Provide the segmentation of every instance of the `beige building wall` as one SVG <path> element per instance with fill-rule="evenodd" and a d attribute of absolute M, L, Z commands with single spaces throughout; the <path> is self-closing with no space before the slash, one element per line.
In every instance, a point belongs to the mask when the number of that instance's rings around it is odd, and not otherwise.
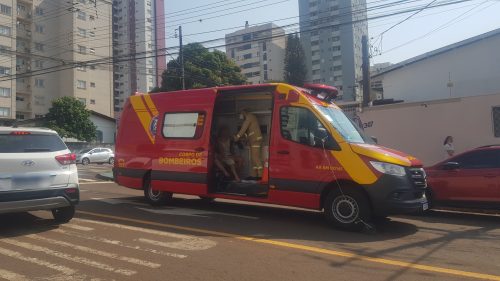
<path fill-rule="evenodd" d="M 445 152 L 443 148 L 443 142 L 446 136 L 451 135 L 455 140 L 454 144 L 456 153 L 460 153 L 480 146 L 500 143 L 500 137 L 495 137 L 495 122 L 493 118 L 493 109 L 496 107 L 500 108 L 500 94 L 432 101 L 390 105 L 367 108 L 359 115 L 368 135 L 377 137 L 379 144 L 409 153 L 420 159 L 428 166 L 436 163 L 445 159 Z M 497 134 L 500 129 L 500 116 L 496 117 Z"/>
<path fill-rule="evenodd" d="M 0 43 L 0 68 L 10 65 L 11 69 L 10 74 L 0 75 L 0 118 L 28 119 L 42 116 L 47 113 L 54 99 L 64 96 L 76 97 L 86 104 L 87 108 L 108 116 L 113 116 L 112 97 L 112 66 L 108 64 L 92 66 L 91 61 L 112 56 L 111 23 L 112 3 L 107 0 L 80 0 L 60 3 L 50 0 L 0 0 L 0 4 L 11 8 L 11 14 L 0 14 Z M 2 87 L 10 87 L 11 97 L 2 97 Z M 2 25 L 10 21 L 10 37 L 2 29 Z M 10 117 L 2 116 L 2 108 L 9 105 Z M 81 63 L 79 67 L 74 67 L 75 63 Z M 0 11 L 5 11 L 6 7 L 1 7 Z"/>

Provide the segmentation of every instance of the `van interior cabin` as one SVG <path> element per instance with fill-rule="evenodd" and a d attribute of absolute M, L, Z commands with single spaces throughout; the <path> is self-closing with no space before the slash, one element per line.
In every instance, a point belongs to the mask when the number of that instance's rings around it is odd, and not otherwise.
<path fill-rule="evenodd" d="M 267 178 L 268 172 L 269 146 L 270 140 L 274 87 L 264 88 L 222 91 L 218 95 L 215 104 L 213 122 L 211 133 L 211 146 L 213 154 L 210 190 L 212 192 L 245 196 L 266 197 L 269 187 Z M 249 129 L 242 133 L 238 141 L 233 138 L 238 134 L 244 122 L 242 111 L 250 113 L 256 117 L 262 136 L 259 146 L 252 142 L 251 135 L 256 133 Z M 252 157 L 252 145 L 254 150 L 253 156 L 258 152 L 261 161 L 261 169 L 256 169 L 255 161 Z M 223 143 L 231 143 L 230 156 L 227 147 Z"/>

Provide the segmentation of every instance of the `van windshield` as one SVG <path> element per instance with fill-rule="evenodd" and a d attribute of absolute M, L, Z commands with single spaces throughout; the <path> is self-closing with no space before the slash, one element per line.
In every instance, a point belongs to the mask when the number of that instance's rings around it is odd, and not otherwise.
<path fill-rule="evenodd" d="M 328 107 L 316 105 L 315 107 L 319 110 L 322 115 L 342 136 L 347 142 L 352 143 L 373 143 L 372 139 L 365 136 L 364 132 L 360 129 L 358 125 L 345 115 L 342 110 L 332 107 Z"/>

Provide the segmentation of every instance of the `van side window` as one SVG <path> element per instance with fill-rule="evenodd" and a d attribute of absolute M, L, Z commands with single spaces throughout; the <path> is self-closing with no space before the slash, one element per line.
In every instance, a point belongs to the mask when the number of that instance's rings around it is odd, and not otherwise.
<path fill-rule="evenodd" d="M 205 114 L 197 112 L 192 112 L 188 113 L 165 113 L 164 118 L 162 133 L 165 138 L 180 138 L 197 139 L 201 137 L 203 130 L 204 123 L 205 119 Z"/>
<path fill-rule="evenodd" d="M 280 111 L 281 131 L 282 137 L 288 140 L 313 147 L 321 148 L 325 147 L 327 149 L 339 149 L 338 145 L 330 135 L 326 129 L 313 113 L 306 108 L 289 106 L 283 106 Z"/>

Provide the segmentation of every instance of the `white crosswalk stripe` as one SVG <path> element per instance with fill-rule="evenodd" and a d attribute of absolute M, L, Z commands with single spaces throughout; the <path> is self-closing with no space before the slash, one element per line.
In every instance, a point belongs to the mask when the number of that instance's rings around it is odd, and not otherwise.
<path fill-rule="evenodd" d="M 160 250 L 145 248 L 137 246 L 128 245 L 121 241 L 108 239 L 101 237 L 94 236 L 86 234 L 81 234 L 74 232 L 61 229 L 56 229 L 52 231 L 69 236 L 78 237 L 76 238 L 84 239 L 95 242 L 98 242 L 121 247 L 126 248 L 131 250 L 147 252 L 148 253 L 161 255 L 170 257 L 183 259 L 187 257 L 187 255 L 178 254 L 174 253 L 166 252 Z"/>
<path fill-rule="evenodd" d="M 91 179 L 79 178 L 79 181 L 88 182 L 96 182 L 96 180 Z"/>
<path fill-rule="evenodd" d="M 158 268 L 161 266 L 160 264 L 142 260 L 130 257 L 122 256 L 116 254 L 103 251 L 87 247 L 66 242 L 47 238 L 34 234 L 30 235 L 27 235 L 27 237 L 55 245 L 70 248 L 84 252 L 116 260 L 124 261 L 130 263 L 147 267 L 152 268 Z"/>
<path fill-rule="evenodd" d="M 20 274 L 15 273 L 7 270 L 1 269 L 0 270 L 0 279 L 2 279 L 10 281 L 26 281 L 30 280 L 28 279 L 24 276 Z"/>
<path fill-rule="evenodd" d="M 76 221 L 105 226 L 112 227 L 124 230 L 128 230 L 165 237 L 172 238 L 180 240 L 181 241 L 169 242 L 165 242 L 166 247 L 182 250 L 194 251 L 201 250 L 205 250 L 214 247 L 217 242 L 210 240 L 193 236 L 174 233 L 169 232 L 150 229 L 136 227 L 132 226 L 124 225 L 113 223 L 83 219 L 75 219 Z"/>
<path fill-rule="evenodd" d="M 131 276 L 137 273 L 136 271 L 125 269 L 115 268 L 109 265 L 94 261 L 83 257 L 75 256 L 57 251 L 44 247 L 35 245 L 30 243 L 18 241 L 14 239 L 7 238 L 0 240 L 4 243 L 30 250 L 43 253 L 47 255 L 53 256 L 69 261 L 82 264 L 103 270 L 116 273 L 127 276 Z"/>
<path fill-rule="evenodd" d="M 94 228 L 82 226 L 74 224 L 66 224 L 65 227 L 71 228 L 76 230 L 87 231 L 93 231 L 94 229 Z"/>
<path fill-rule="evenodd" d="M 22 254 L 18 252 L 3 248 L 0 247 L 0 255 L 2 255 L 17 259 L 23 261 L 29 262 L 34 264 L 60 272 L 66 275 L 71 275 L 77 272 L 76 271 L 76 270 L 66 267 L 66 266 L 54 264 L 37 258 L 25 256 Z"/>

